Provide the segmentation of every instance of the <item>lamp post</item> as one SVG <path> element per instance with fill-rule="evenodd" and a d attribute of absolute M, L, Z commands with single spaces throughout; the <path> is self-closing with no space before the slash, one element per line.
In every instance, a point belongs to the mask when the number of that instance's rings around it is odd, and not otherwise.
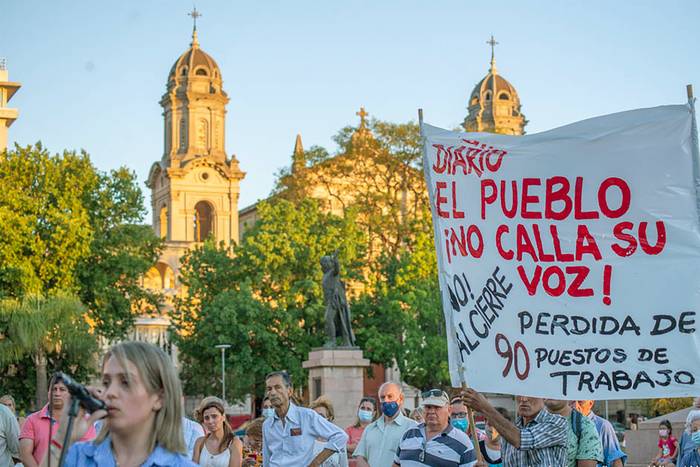
<path fill-rule="evenodd" d="M 232 346 L 229 344 L 219 344 L 214 347 L 221 350 L 221 360 L 222 382 L 222 399 L 226 404 L 225 379 L 225 354 L 226 350 Z"/>

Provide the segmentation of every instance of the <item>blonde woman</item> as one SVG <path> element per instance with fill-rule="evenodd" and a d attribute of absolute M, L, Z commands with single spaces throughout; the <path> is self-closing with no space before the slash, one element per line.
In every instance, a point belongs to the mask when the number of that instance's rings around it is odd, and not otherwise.
<path fill-rule="evenodd" d="M 48 465 L 49 455 L 51 465 L 57 466 L 62 450 L 67 450 L 65 465 L 83 467 L 112 466 L 127 467 L 165 465 L 177 467 L 192 467 L 196 466 L 184 455 L 186 451 L 182 430 L 181 386 L 176 371 L 169 357 L 159 347 L 141 342 L 124 342 L 114 346 L 105 355 L 102 366 L 102 389 L 92 388 L 92 394 L 105 402 L 108 410 L 98 410 L 85 419 L 82 413 L 75 420 L 69 445 L 62 446 L 67 424 L 69 404 L 66 404 L 57 433 L 53 436 L 49 453 L 42 461 L 42 466 Z M 97 419 L 105 419 L 95 440 L 75 443 Z"/>
<path fill-rule="evenodd" d="M 203 399 L 195 413 L 196 419 L 205 427 L 207 434 L 196 441 L 194 449 L 193 461 L 201 466 L 210 467 L 240 467 L 242 460 L 242 443 L 234 434 L 232 429 L 226 418 L 223 400 L 216 397 L 211 396 Z"/>

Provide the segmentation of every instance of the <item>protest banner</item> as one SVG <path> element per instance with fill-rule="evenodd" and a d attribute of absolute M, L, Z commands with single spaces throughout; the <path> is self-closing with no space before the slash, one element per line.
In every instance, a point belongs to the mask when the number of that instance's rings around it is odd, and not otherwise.
<path fill-rule="evenodd" d="M 691 104 L 628 111 L 585 120 L 546 132 L 524 136 L 453 132 L 421 124 L 424 141 L 424 166 L 433 217 L 440 285 L 447 330 L 452 386 L 461 386 L 460 368 L 463 364 L 470 386 L 481 391 L 565 399 L 613 399 L 696 396 L 700 393 L 700 339 L 696 331 L 700 323 L 700 222 L 697 136 Z"/>

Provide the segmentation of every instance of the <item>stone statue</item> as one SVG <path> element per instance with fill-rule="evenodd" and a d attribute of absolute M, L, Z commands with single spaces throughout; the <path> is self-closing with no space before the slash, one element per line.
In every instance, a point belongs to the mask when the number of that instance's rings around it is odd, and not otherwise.
<path fill-rule="evenodd" d="M 355 346 L 355 339 L 351 324 L 350 310 L 347 301 L 345 287 L 339 276 L 339 264 L 337 256 L 337 251 L 331 255 L 323 256 L 320 261 L 323 273 L 322 285 L 324 294 L 324 303 L 326 307 L 325 314 L 325 322 L 326 342 L 324 347 L 335 347 L 338 334 L 342 337 L 343 342 L 342 346 L 347 347 Z M 339 326 L 335 326 L 337 321 Z"/>

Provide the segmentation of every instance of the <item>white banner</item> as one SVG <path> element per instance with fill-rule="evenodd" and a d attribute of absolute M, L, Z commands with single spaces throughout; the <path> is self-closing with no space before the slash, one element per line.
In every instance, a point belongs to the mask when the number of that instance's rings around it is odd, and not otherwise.
<path fill-rule="evenodd" d="M 700 355 L 697 329 L 700 324 L 700 230 L 696 183 L 698 173 L 691 135 L 691 106 L 680 105 L 630 111 L 594 118 L 538 134 L 523 136 L 452 132 L 423 124 L 424 166 L 432 209 L 453 387 L 460 385 L 460 365 L 470 386 L 481 391 L 565 399 L 614 399 L 695 396 L 700 395 Z"/>

